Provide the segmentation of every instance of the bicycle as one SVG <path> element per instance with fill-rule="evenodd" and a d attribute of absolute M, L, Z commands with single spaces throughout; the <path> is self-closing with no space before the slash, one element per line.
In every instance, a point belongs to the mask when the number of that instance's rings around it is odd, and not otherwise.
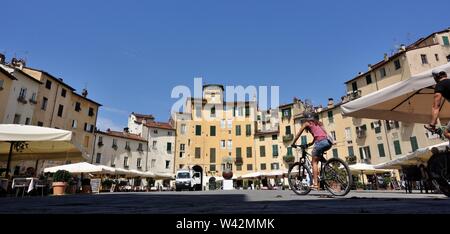
<path fill-rule="evenodd" d="M 342 160 L 338 158 L 332 158 L 328 160 L 324 158 L 320 162 L 320 172 L 318 180 L 321 185 L 332 194 L 336 196 L 344 196 L 349 193 L 352 185 L 352 176 L 348 165 Z M 302 152 L 302 154 L 298 162 L 293 163 L 289 168 L 288 173 L 288 180 L 290 188 L 298 195 L 306 195 L 311 191 L 312 179 L 312 173 L 311 175 L 312 165 L 307 155 L 311 156 L 306 150 L 309 145 L 293 145 L 294 148 L 299 147 Z"/>

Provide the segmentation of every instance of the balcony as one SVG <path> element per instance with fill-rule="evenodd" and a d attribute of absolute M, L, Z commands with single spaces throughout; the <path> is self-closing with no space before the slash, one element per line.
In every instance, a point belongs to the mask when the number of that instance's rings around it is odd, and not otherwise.
<path fill-rule="evenodd" d="M 103 142 L 99 141 L 98 144 L 99 147 L 102 147 L 104 145 Z"/>
<path fill-rule="evenodd" d="M 345 96 L 346 101 L 351 101 L 357 99 L 361 97 L 361 90 L 354 90 L 356 91 L 351 91 L 347 93 L 346 98 Z"/>
<path fill-rule="evenodd" d="M 357 163 L 357 157 L 355 156 L 348 156 L 347 158 L 346 156 L 346 161 L 348 165 L 352 165 Z"/>
<path fill-rule="evenodd" d="M 37 103 L 37 101 L 33 99 L 29 99 L 29 102 L 36 105 Z"/>
<path fill-rule="evenodd" d="M 370 164 L 371 164 L 371 159 L 369 158 L 363 158 L 365 159 L 361 159 L 361 163 Z"/>
<path fill-rule="evenodd" d="M 292 141 L 294 137 L 293 134 L 288 134 L 284 136 L 283 137 L 283 142 L 288 142 Z"/>
<path fill-rule="evenodd" d="M 140 147 L 136 149 L 138 150 L 137 151 L 141 153 L 143 153 L 143 149 L 144 148 Z"/>
<path fill-rule="evenodd" d="M 24 104 L 27 104 L 27 102 L 24 96 L 19 96 L 17 100 L 19 101 L 17 102 L 20 102 Z"/>
<path fill-rule="evenodd" d="M 238 165 L 242 165 L 243 163 L 243 158 L 241 157 L 236 157 L 235 164 Z"/>

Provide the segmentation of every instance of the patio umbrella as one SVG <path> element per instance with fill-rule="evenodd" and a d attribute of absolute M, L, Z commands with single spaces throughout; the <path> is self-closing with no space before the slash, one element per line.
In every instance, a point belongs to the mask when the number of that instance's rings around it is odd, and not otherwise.
<path fill-rule="evenodd" d="M 424 123 L 428 123 L 431 119 L 431 108 L 434 98 L 434 90 L 435 82 L 432 75 L 432 69 L 415 75 L 406 80 L 397 83 L 357 99 L 344 104 L 341 107 L 344 115 L 352 117 L 387 120 L 393 120 L 405 122 Z M 442 105 L 439 117 L 441 123 L 450 121 L 450 104 L 446 102 Z M 444 70 L 450 75 L 450 63 L 445 64 L 434 69 Z"/>
<path fill-rule="evenodd" d="M 59 170 L 64 170 L 68 171 L 72 173 L 109 173 L 114 172 L 106 168 L 88 163 L 86 162 L 79 162 L 81 163 L 67 164 L 53 167 L 45 168 L 44 171 L 46 173 L 54 173 Z"/>
<path fill-rule="evenodd" d="M 6 176 L 8 176 L 10 168 L 10 164 L 12 160 L 34 160 L 47 159 L 56 160 L 83 159 L 80 151 L 76 146 L 71 143 L 72 133 L 73 132 L 64 130 L 34 126 L 10 124 L 0 124 L 0 160 L 7 161 Z M 14 148 L 21 148 L 14 155 L 14 159 L 12 156 Z"/>
<path fill-rule="evenodd" d="M 362 182 L 363 180 L 363 185 L 365 188 L 364 175 L 365 173 L 366 175 L 380 173 L 391 172 L 391 170 L 380 169 L 376 169 L 374 166 L 374 165 L 362 163 L 355 163 L 357 164 L 349 165 L 349 167 L 350 171 L 359 173 L 360 172 L 361 172 Z"/>

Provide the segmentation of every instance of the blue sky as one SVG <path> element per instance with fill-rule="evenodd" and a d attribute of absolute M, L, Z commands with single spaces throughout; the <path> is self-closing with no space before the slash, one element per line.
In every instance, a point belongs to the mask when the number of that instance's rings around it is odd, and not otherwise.
<path fill-rule="evenodd" d="M 2 32 L 0 36 L 0 53 L 5 53 L 9 60 L 12 56 L 25 57 L 29 66 L 42 69 L 62 78 L 79 91 L 87 86 L 91 98 L 103 104 L 99 118 L 100 127 L 123 128 L 126 124 L 127 116 L 130 111 L 154 114 L 158 120 L 164 121 L 168 119 L 171 106 L 176 100 L 170 97 L 172 88 L 178 85 L 193 86 L 193 77 L 203 77 L 204 83 L 221 83 L 227 85 L 280 85 L 280 103 L 290 102 L 295 97 L 312 99 L 314 104 L 325 104 L 329 96 L 338 99 L 345 93 L 344 82 L 352 78 L 360 71 L 366 71 L 369 63 L 373 64 L 382 59 L 384 53 L 391 53 L 398 45 L 410 43 L 417 39 L 450 26 L 449 2 L 445 0 L 424 2 L 420 1 L 286 1 L 240 0 L 214 1 L 210 0 L 174 1 L 69 1 L 47 0 L 31 1 L 5 1 L 1 3 L 2 13 Z"/>

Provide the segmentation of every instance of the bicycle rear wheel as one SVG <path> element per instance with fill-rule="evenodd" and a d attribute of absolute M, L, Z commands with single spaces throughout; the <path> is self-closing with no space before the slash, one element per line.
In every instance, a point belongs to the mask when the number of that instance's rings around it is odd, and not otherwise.
<path fill-rule="evenodd" d="M 311 190 L 310 185 L 311 187 L 312 181 L 312 176 L 310 171 L 309 168 L 298 162 L 296 162 L 289 167 L 288 175 L 288 179 L 289 185 L 292 191 L 293 191 L 298 195 L 304 195 L 308 194 Z"/>
<path fill-rule="evenodd" d="M 322 169 L 321 173 L 321 177 L 325 187 L 330 193 L 336 196 L 344 196 L 348 194 L 351 188 L 352 182 L 352 176 L 350 170 L 348 166 L 345 162 L 340 159 L 336 158 L 332 158 L 326 162 Z"/>

